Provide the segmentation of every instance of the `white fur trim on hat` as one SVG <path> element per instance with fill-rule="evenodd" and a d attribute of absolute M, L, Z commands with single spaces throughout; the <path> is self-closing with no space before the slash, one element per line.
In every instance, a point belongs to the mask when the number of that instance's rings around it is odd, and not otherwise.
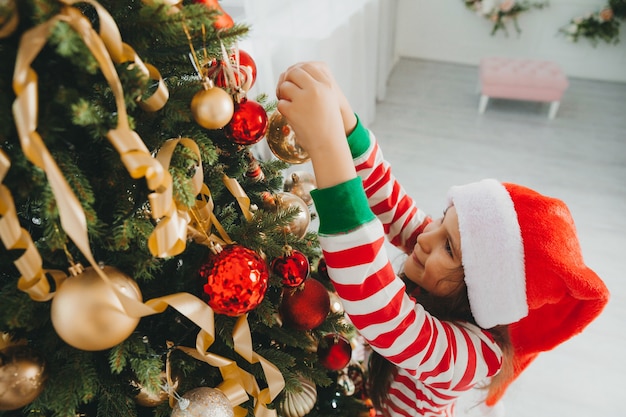
<path fill-rule="evenodd" d="M 453 204 L 457 211 L 461 241 L 461 254 L 471 311 L 478 325 L 486 329 L 499 325 L 516 322 L 528 314 L 524 260 L 524 253 L 520 228 L 512 199 L 504 186 L 498 181 L 491 179 L 460 186 L 451 187 L 448 196 L 449 203 Z"/>

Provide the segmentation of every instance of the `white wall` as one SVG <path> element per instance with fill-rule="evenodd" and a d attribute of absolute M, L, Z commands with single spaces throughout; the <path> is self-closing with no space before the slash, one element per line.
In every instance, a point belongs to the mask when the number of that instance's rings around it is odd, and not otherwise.
<path fill-rule="evenodd" d="M 250 24 L 250 35 L 238 45 L 253 57 L 257 66 L 257 82 L 249 94 L 266 93 L 273 99 L 276 83 L 281 72 L 299 61 L 325 61 L 363 122 L 367 124 L 375 120 L 376 100 L 384 96 L 387 78 L 394 62 L 394 32 L 397 0 L 222 0 L 221 5 L 237 22 Z"/>
<path fill-rule="evenodd" d="M 592 79 L 626 82 L 626 21 L 621 21 L 619 45 L 609 45 L 603 42 L 594 48 L 588 40 L 582 38 L 576 43 L 569 42 L 564 35 L 558 33 L 559 28 L 569 23 L 571 19 L 599 9 L 606 4 L 607 0 L 551 0 L 548 8 L 530 10 L 517 18 L 522 31 L 519 37 L 511 25 L 508 38 L 501 31 L 491 37 L 491 22 L 467 9 L 462 0 L 399 0 L 397 16 L 396 45 L 396 57 L 408 57 L 477 65 L 481 57 L 495 55 L 548 59 L 559 63 L 568 76 Z"/>

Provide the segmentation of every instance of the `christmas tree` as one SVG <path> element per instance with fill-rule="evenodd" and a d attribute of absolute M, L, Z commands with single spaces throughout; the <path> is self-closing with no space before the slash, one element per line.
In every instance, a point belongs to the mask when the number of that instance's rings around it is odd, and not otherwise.
<path fill-rule="evenodd" d="M 306 159 L 284 120 L 275 111 L 275 102 L 266 96 L 247 97 L 257 72 L 253 57 L 237 47 L 250 28 L 234 22 L 216 1 L 144 0 L 0 0 L 0 390 L 0 416 L 286 416 L 356 415 L 363 412 L 361 367 L 349 361 L 353 331 L 340 307 L 331 308 L 332 290 L 315 234 L 310 231 L 311 210 L 306 199 L 315 179 L 295 175 L 285 179 L 285 169 Z M 277 157 L 265 160 L 254 153 L 254 145 L 265 138 Z"/>

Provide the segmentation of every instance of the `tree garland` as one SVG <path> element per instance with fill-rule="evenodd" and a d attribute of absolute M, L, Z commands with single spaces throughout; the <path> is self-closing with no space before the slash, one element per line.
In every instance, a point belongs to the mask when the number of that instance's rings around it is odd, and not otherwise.
<path fill-rule="evenodd" d="M 491 34 L 493 37 L 500 29 L 508 36 L 507 24 L 512 23 L 517 33 L 521 33 L 521 29 L 518 24 L 517 18 L 520 13 L 528 11 L 532 9 L 541 9 L 548 6 L 548 1 L 542 2 L 532 2 L 528 0 L 519 1 L 513 0 L 464 0 L 465 6 L 479 15 L 493 22 Z"/>
<path fill-rule="evenodd" d="M 565 35 L 572 42 L 577 43 L 580 37 L 587 38 L 595 48 L 601 40 L 611 45 L 615 45 L 619 43 L 620 20 L 626 19 L 626 0 L 609 0 L 608 4 L 596 12 L 574 18 L 566 25 L 559 29 L 559 32 Z"/>

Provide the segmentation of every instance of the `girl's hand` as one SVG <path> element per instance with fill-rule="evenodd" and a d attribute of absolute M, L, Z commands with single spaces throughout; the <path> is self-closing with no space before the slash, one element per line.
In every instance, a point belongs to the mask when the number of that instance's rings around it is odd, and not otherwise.
<path fill-rule="evenodd" d="M 294 130 L 298 142 L 307 152 L 311 158 L 318 188 L 325 188 L 344 182 L 356 176 L 349 148 L 346 140 L 344 123 L 333 77 L 325 66 L 317 63 L 301 63 L 291 67 L 280 76 L 276 91 L 278 99 L 278 111 L 287 118 L 288 123 Z"/>
<path fill-rule="evenodd" d="M 280 76 L 278 84 L 278 88 L 285 80 L 286 75 L 291 70 L 298 67 L 303 69 L 311 74 L 318 74 L 318 78 L 319 80 L 322 76 L 334 93 L 339 106 L 343 122 L 345 135 L 347 136 L 352 132 L 356 125 L 357 121 L 356 117 L 347 99 L 339 86 L 334 79 L 330 70 L 325 62 L 307 62 L 297 64 L 291 67 Z M 277 96 L 280 100 L 280 93 L 277 87 Z"/>

